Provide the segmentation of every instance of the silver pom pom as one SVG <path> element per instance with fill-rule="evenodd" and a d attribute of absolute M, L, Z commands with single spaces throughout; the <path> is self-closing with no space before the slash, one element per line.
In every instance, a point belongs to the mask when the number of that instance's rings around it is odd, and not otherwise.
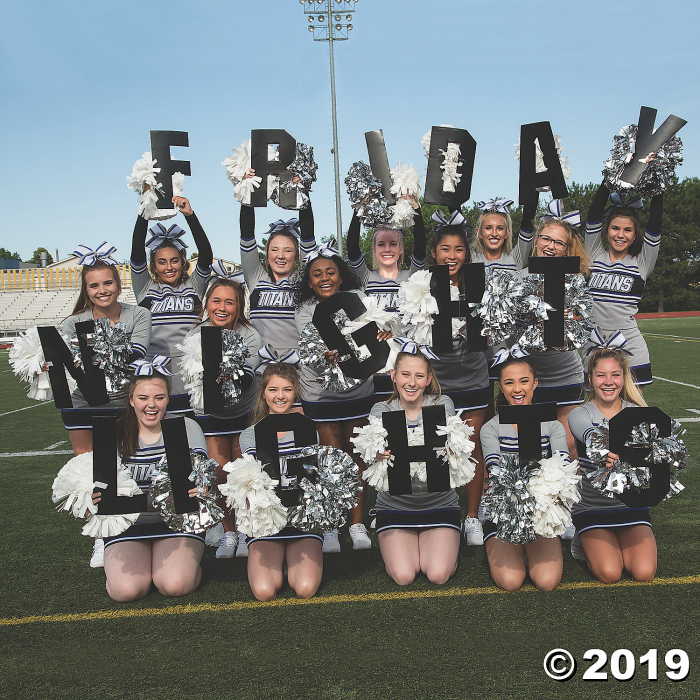
<path fill-rule="evenodd" d="M 129 383 L 129 355 L 134 351 L 124 323 L 118 322 L 112 326 L 108 318 L 95 319 L 95 328 L 93 333 L 86 334 L 87 344 L 94 350 L 93 364 L 101 369 L 105 374 L 107 393 L 111 396 L 121 395 L 126 389 Z"/>
<path fill-rule="evenodd" d="M 352 165 L 345 179 L 347 190 L 352 204 L 356 209 L 356 213 L 366 227 L 375 228 L 390 221 L 392 217 L 392 212 L 385 197 L 382 193 L 382 182 L 373 176 L 370 166 L 359 160 Z"/>
<path fill-rule="evenodd" d="M 313 155 L 313 147 L 297 142 L 296 147 L 295 160 L 286 168 L 292 173 L 300 178 L 300 182 L 294 183 L 293 178 L 281 184 L 281 192 L 288 193 L 296 189 L 297 195 L 297 205 L 293 207 L 284 207 L 284 208 L 297 210 L 307 208 L 310 200 L 308 194 L 312 184 L 317 179 L 316 172 L 318 168 Z M 273 201 L 279 205 L 279 193 L 276 187 L 272 195 Z"/>
<path fill-rule="evenodd" d="M 573 274 L 567 274 L 565 284 L 565 337 L 567 350 L 580 349 L 589 340 L 591 331 L 596 325 L 592 317 L 593 299 L 589 287 L 582 276 Z"/>
<path fill-rule="evenodd" d="M 221 385 L 225 408 L 231 406 L 239 402 L 242 396 L 241 381 L 245 375 L 244 366 L 246 358 L 250 356 L 250 352 L 241 335 L 232 330 L 222 328 L 222 361 L 220 365 L 220 374 L 216 381 Z"/>
<path fill-rule="evenodd" d="M 522 277 L 507 270 L 495 270 L 487 267 L 484 293 L 480 303 L 469 303 L 473 317 L 481 318 L 483 323 L 482 335 L 489 336 L 492 345 L 497 345 L 511 337 L 515 331 L 520 299 L 523 297 L 525 285 Z"/>

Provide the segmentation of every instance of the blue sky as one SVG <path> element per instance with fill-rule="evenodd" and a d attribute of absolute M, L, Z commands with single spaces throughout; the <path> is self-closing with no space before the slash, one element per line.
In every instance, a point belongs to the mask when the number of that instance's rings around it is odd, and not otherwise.
<path fill-rule="evenodd" d="M 201 2 L 88 2 L 52 3 L 31 0 L 6 6 L 0 31 L 0 74 L 4 211 L 0 244 L 27 258 L 41 245 L 64 256 L 81 242 L 95 247 L 105 239 L 118 247 L 117 259 L 128 259 L 137 198 L 125 185 L 132 163 L 150 148 L 150 129 L 189 131 L 190 149 L 173 149 L 173 156 L 191 160 L 192 178 L 186 178 L 185 191 L 209 235 L 216 255 L 238 260 L 238 206 L 221 162 L 254 128 L 284 128 L 298 140 L 314 146 L 320 175 L 312 194 L 319 236 L 335 232 L 335 215 L 328 52 L 327 43 L 313 42 L 299 0 L 205 0 Z M 448 123 L 468 129 L 478 142 L 472 194 L 476 200 L 503 195 L 517 200 L 518 170 L 514 149 L 522 123 L 549 120 L 562 139 L 576 182 L 598 181 L 615 133 L 624 125 L 636 122 L 641 104 L 658 109 L 657 125 L 671 112 L 690 122 L 681 131 L 685 161 L 679 176 L 699 176 L 700 73 L 697 29 L 700 12 L 694 0 L 600 2 L 449 0 L 358 0 L 349 41 L 335 45 L 341 180 L 354 160 L 367 160 L 364 131 L 382 128 L 391 165 L 408 161 L 422 171 L 425 160 L 419 138 L 433 125 Z M 289 215 L 272 204 L 258 214 L 258 233 L 264 233 L 268 222 Z M 343 226 L 350 220 L 349 201 L 342 190 Z"/>

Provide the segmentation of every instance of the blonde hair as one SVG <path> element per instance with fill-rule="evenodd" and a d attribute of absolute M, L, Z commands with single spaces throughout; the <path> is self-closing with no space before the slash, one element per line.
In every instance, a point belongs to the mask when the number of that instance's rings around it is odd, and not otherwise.
<path fill-rule="evenodd" d="M 535 228 L 535 234 L 533 242 L 532 256 L 537 257 L 536 243 L 543 230 L 548 226 L 559 226 L 565 229 L 568 237 L 567 246 L 567 256 L 580 257 L 580 274 L 588 277 L 590 273 L 590 259 L 585 249 L 585 245 L 576 227 L 569 223 L 561 220 L 548 218 L 544 220 L 538 219 Z"/>
<path fill-rule="evenodd" d="M 400 269 L 403 263 L 404 256 L 403 243 L 403 230 L 389 227 L 387 226 L 380 226 L 375 231 L 372 237 L 372 242 L 371 246 L 372 252 L 373 270 L 379 269 L 379 263 L 375 254 L 375 243 L 377 234 L 383 231 L 393 233 L 397 236 L 397 240 L 401 250 L 397 263 L 397 268 Z"/>
<path fill-rule="evenodd" d="M 268 385 L 275 375 L 289 382 L 294 387 L 294 400 L 298 401 L 301 395 L 301 390 L 298 372 L 293 365 L 285 363 L 273 363 L 266 366 L 262 374 L 258 388 L 254 413 L 249 425 L 253 425 L 269 415 L 270 410 L 264 396 L 265 391 Z"/>
<path fill-rule="evenodd" d="M 593 387 L 593 373 L 597 365 L 602 361 L 608 359 L 613 359 L 618 363 L 623 373 L 623 385 L 620 394 L 621 399 L 640 406 L 647 406 L 639 389 L 635 383 L 629 364 L 625 355 L 621 350 L 609 348 L 599 348 L 592 352 L 588 361 L 588 374 L 589 384 L 588 389 L 589 397 L 589 401 L 595 399 L 595 393 Z"/>
<path fill-rule="evenodd" d="M 487 216 L 496 215 L 500 216 L 504 219 L 506 230 L 506 236 L 503 245 L 503 253 L 508 254 L 512 251 L 513 246 L 512 235 L 512 220 L 509 212 L 501 212 L 493 210 L 483 211 L 479 217 L 475 231 L 471 243 L 475 251 L 482 253 L 484 252 L 482 239 L 478 236 L 483 233 L 482 227 L 484 221 Z"/>
<path fill-rule="evenodd" d="M 431 375 L 431 382 L 424 391 L 424 395 L 434 395 L 437 399 L 441 394 L 441 388 L 430 359 L 426 357 L 420 352 L 414 354 L 406 352 L 399 352 L 395 361 L 393 369 L 395 373 L 397 372 L 401 361 L 406 357 L 417 357 L 425 361 L 427 369 L 427 373 Z M 392 394 L 387 403 L 399 398 L 398 390 L 394 381 L 394 389 Z"/>

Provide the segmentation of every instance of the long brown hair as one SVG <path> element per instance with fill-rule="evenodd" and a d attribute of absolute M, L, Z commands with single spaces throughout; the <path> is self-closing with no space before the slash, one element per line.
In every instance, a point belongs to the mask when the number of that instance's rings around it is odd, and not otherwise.
<path fill-rule="evenodd" d="M 496 406 L 507 406 L 508 402 L 501 390 L 500 385 L 500 378 L 504 370 L 512 365 L 521 364 L 528 366 L 533 376 L 533 380 L 539 380 L 539 371 L 534 361 L 531 356 L 527 355 L 522 357 L 515 357 L 511 356 L 506 360 L 504 362 L 497 365 L 498 381 L 499 392 L 496 401 Z"/>
<path fill-rule="evenodd" d="M 431 382 L 424 391 L 424 395 L 431 395 L 436 398 L 441 395 L 441 388 L 430 359 L 421 353 L 417 353 L 399 352 L 395 361 L 393 369 L 395 373 L 397 372 L 401 361 L 407 357 L 416 357 L 422 359 L 426 364 L 426 372 L 431 375 Z M 387 403 L 400 398 L 395 380 L 393 392 Z"/>
<path fill-rule="evenodd" d="M 272 281 L 277 281 L 269 262 L 269 250 L 272 240 L 277 237 L 282 236 L 291 240 L 295 250 L 295 261 L 299 261 L 299 243 L 297 237 L 288 229 L 281 229 L 283 230 L 276 231 L 270 234 L 265 244 L 265 266 L 269 276 Z"/>
<path fill-rule="evenodd" d="M 161 281 L 157 273 L 155 263 L 156 259 L 156 255 L 161 249 L 168 248 L 175 250 L 179 254 L 181 262 L 181 274 L 176 286 L 188 280 L 189 278 L 189 262 L 187 258 L 186 249 L 178 250 L 171 242 L 165 241 L 154 250 L 150 251 L 149 262 L 149 271 L 154 281 L 160 284 L 168 284 Z"/>
<path fill-rule="evenodd" d="M 251 327 L 251 324 L 245 315 L 245 297 L 243 285 L 231 279 L 219 277 L 214 278 L 207 290 L 202 308 L 200 312 L 200 323 L 205 311 L 210 297 L 217 288 L 224 287 L 232 289 L 236 295 L 237 309 L 237 314 L 235 319 L 233 328 L 235 329 L 239 322 L 242 326 Z"/>
<path fill-rule="evenodd" d="M 85 311 L 93 309 L 93 304 L 88 295 L 87 288 L 86 275 L 91 272 L 105 269 L 109 269 L 113 275 L 117 289 L 117 298 L 121 293 L 122 289 L 120 276 L 116 266 L 108 264 L 101 260 L 97 259 L 93 265 L 83 265 L 81 273 L 81 291 L 71 315 L 76 315 Z"/>
<path fill-rule="evenodd" d="M 608 238 L 609 228 L 612 222 L 616 218 L 628 218 L 633 221 L 635 236 L 627 252 L 630 256 L 634 257 L 638 256 L 642 249 L 644 240 L 644 231 L 641 225 L 637 211 L 628 207 L 614 207 L 609 215 L 606 219 L 601 234 L 601 241 L 608 245 Z"/>
<path fill-rule="evenodd" d="M 543 230 L 550 225 L 560 226 L 566 230 L 568 238 L 566 255 L 573 257 L 580 257 L 580 273 L 588 278 L 590 271 L 590 259 L 585 249 L 584 243 L 576 227 L 566 221 L 560 220 L 544 219 L 546 220 L 539 219 L 536 224 L 535 229 L 535 236 L 533 242 L 532 256 L 537 257 L 536 243 Z"/>
<path fill-rule="evenodd" d="M 621 350 L 610 348 L 599 348 L 592 352 L 588 361 L 588 388 L 589 400 L 593 400 L 595 397 L 593 386 L 593 373 L 597 365 L 602 361 L 608 359 L 613 359 L 618 363 L 623 373 L 623 385 L 620 394 L 621 399 L 635 404 L 639 406 L 647 406 L 635 382 L 625 355 Z"/>
<path fill-rule="evenodd" d="M 170 397 L 170 384 L 167 377 L 158 373 L 151 375 L 132 375 L 128 387 L 128 400 L 124 414 L 117 420 L 117 451 L 122 460 L 127 460 L 135 455 L 139 447 L 139 426 L 135 411 L 131 403 L 137 385 L 143 381 L 161 380 L 166 388 L 166 392 Z"/>
<path fill-rule="evenodd" d="M 277 376 L 288 382 L 293 386 L 295 395 L 294 400 L 298 401 L 301 395 L 301 390 L 298 372 L 293 364 L 282 363 L 273 363 L 266 366 L 262 374 L 258 388 L 254 413 L 249 425 L 254 425 L 271 413 L 269 407 L 265 400 L 264 393 L 268 385 L 274 376 Z"/>

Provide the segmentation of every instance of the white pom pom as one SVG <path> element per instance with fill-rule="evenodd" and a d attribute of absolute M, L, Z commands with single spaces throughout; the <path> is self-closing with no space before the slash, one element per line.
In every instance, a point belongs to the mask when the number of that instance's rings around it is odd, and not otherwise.
<path fill-rule="evenodd" d="M 376 454 L 387 450 L 387 431 L 383 426 L 381 417 L 369 415 L 369 424 L 354 429 L 355 437 L 351 437 L 350 441 L 354 444 L 354 452 L 361 456 L 362 460 L 368 465 L 362 476 L 363 480 L 379 491 L 387 491 L 389 487 L 387 470 L 393 460 L 393 457 L 388 460 L 376 460 Z"/>
<path fill-rule="evenodd" d="M 380 330 L 394 332 L 394 328 L 395 314 L 385 311 L 376 297 L 369 296 L 362 299 L 365 308 L 365 312 L 355 320 L 347 320 L 342 330 L 343 334 L 347 335 L 361 328 L 368 323 L 375 322 Z"/>
<path fill-rule="evenodd" d="M 184 197 L 184 184 L 185 176 L 180 172 L 175 172 L 172 176 L 173 195 L 179 197 Z"/>
<path fill-rule="evenodd" d="M 427 271 L 419 271 L 400 284 L 398 295 L 399 314 L 406 327 L 406 335 L 422 345 L 432 345 L 432 331 L 433 319 L 432 314 L 437 314 L 439 310 L 437 302 L 430 292 L 431 273 Z"/>
<path fill-rule="evenodd" d="M 421 139 L 421 143 L 426 153 L 426 159 L 429 154 L 431 138 L 432 128 L 427 132 L 425 133 Z M 440 127 L 445 127 L 454 128 L 452 124 L 441 124 Z"/>
<path fill-rule="evenodd" d="M 580 500 L 578 485 L 581 477 L 577 473 L 578 461 L 571 462 L 561 453 L 556 453 L 550 458 L 541 460 L 537 472 L 530 478 L 529 489 L 535 501 L 533 523 L 536 534 L 550 538 L 562 535 L 567 528 L 571 526 L 571 506 Z"/>
<path fill-rule="evenodd" d="M 279 482 L 272 479 L 264 470 L 264 465 L 250 454 L 245 454 L 240 458 L 224 465 L 223 469 L 229 473 L 227 481 L 219 486 L 219 490 L 226 498 L 227 507 L 235 509 L 238 530 L 252 537 L 263 537 L 278 533 L 287 524 L 288 512 L 273 489 Z"/>
<path fill-rule="evenodd" d="M 449 465 L 451 487 L 455 488 L 468 483 L 474 478 L 476 461 L 471 457 L 475 446 L 471 438 L 474 432 L 474 428 L 468 425 L 457 416 L 447 416 L 446 427 L 437 427 L 437 435 L 447 435 L 447 440 L 445 446 L 441 448 L 435 448 L 436 453 L 447 460 Z"/>
<path fill-rule="evenodd" d="M 157 209 L 158 198 L 163 196 L 163 186 L 157 182 L 157 175 L 162 170 L 155 167 L 157 161 L 152 158 L 151 152 L 145 152 L 141 159 L 137 160 L 132 167 L 131 175 L 127 177 L 127 186 L 139 194 L 138 201 L 137 214 L 148 220 L 165 220 L 173 217 L 178 213 L 176 209 Z M 144 191 L 145 185 L 149 185 L 149 189 Z M 172 180 L 175 184 L 175 174 Z"/>
<path fill-rule="evenodd" d="M 555 145 L 565 179 L 569 179 L 571 175 L 571 168 L 569 165 L 568 157 L 563 157 L 562 152 L 564 149 L 559 135 L 553 135 Z M 548 171 L 544 163 L 543 154 L 538 139 L 535 139 L 536 167 L 536 173 L 542 173 Z M 517 145 L 515 160 L 520 160 L 521 147 L 520 138 Z M 537 188 L 538 191 L 545 192 L 551 191 L 551 186 Z"/>
<path fill-rule="evenodd" d="M 389 208 L 392 210 L 392 217 L 389 222 L 389 226 L 402 229 L 409 228 L 414 224 L 415 211 L 410 203 L 405 199 L 398 199 L 396 205 Z"/>
<path fill-rule="evenodd" d="M 232 155 L 226 158 L 221 164 L 226 168 L 229 181 L 234 185 L 234 195 L 235 199 L 243 204 L 250 205 L 252 192 L 259 187 L 262 181 L 262 177 L 256 176 L 249 178 L 245 178 L 246 174 L 251 167 L 250 140 L 244 140 L 239 148 L 234 148 Z"/>
<path fill-rule="evenodd" d="M 37 328 L 32 327 L 15 339 L 9 353 L 9 359 L 13 372 L 24 381 L 29 382 L 30 386 L 27 397 L 39 401 L 45 401 L 52 398 L 52 392 L 47 372 L 42 371 L 45 361 L 43 350 Z"/>
<path fill-rule="evenodd" d="M 190 396 L 190 402 L 193 409 L 203 409 L 204 405 L 203 390 L 203 369 L 201 343 L 201 333 L 196 333 L 185 338 L 181 344 L 176 344 L 176 348 L 181 351 L 182 355 L 179 364 L 185 389 Z"/>

